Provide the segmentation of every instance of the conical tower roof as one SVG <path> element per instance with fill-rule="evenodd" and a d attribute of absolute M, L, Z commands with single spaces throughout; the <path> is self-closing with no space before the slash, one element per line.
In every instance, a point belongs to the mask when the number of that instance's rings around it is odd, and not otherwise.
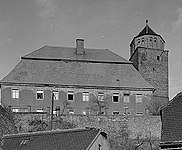
<path fill-rule="evenodd" d="M 146 25 L 142 31 L 136 36 L 134 37 L 131 43 L 132 43 L 135 38 L 146 35 L 152 35 L 161 37 L 162 41 L 163 40 L 165 44 L 165 41 L 162 37 L 162 36 L 160 36 L 160 35 L 155 33 L 149 26 L 148 24 L 148 20 L 146 20 Z"/>

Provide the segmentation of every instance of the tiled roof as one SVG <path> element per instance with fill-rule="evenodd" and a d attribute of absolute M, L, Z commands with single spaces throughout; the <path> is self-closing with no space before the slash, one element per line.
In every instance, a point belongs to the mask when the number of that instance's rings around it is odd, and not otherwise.
<path fill-rule="evenodd" d="M 158 34 L 156 34 L 147 24 L 142 31 L 135 37 L 137 37 L 145 35 L 154 35 L 158 36 Z"/>
<path fill-rule="evenodd" d="M 107 49 L 89 49 L 85 48 L 86 55 L 79 55 L 75 53 L 76 49 L 77 48 L 65 47 L 57 47 L 49 46 L 45 46 L 29 54 L 24 56 L 23 58 L 45 59 L 69 60 L 84 61 L 104 62 L 106 62 L 131 63 L 131 62 L 116 54 Z"/>
<path fill-rule="evenodd" d="M 100 133 L 100 131 L 96 129 L 67 129 L 69 130 L 55 131 L 49 131 L 21 134 L 8 135 L 3 137 L 4 142 L 3 143 L 3 150 L 54 150 L 86 150 L 93 141 L 96 137 L 97 138 Z"/>
<path fill-rule="evenodd" d="M 180 93 L 172 99 L 166 107 L 162 109 L 162 123 L 161 138 L 161 142 L 164 143 L 177 142 L 182 141 L 182 93 Z"/>
<path fill-rule="evenodd" d="M 163 41 L 165 44 L 165 41 L 162 37 L 161 35 L 157 34 L 150 28 L 148 24 L 144 27 L 144 28 L 138 35 L 133 38 L 131 43 L 129 44 L 131 45 L 135 38 L 146 35 L 150 35 L 159 36 Z"/>
<path fill-rule="evenodd" d="M 9 83 L 40 84 L 44 84 L 66 86 L 77 86 L 102 87 L 117 88 L 115 87 L 122 88 L 128 88 L 133 89 L 131 88 L 151 90 L 155 89 L 140 75 L 140 74 L 134 67 L 132 64 L 124 64 L 102 63 L 97 63 L 70 61 L 64 61 L 42 60 L 36 60 L 22 59 L 18 64 L 5 78 L 1 80 L 1 83 Z"/>

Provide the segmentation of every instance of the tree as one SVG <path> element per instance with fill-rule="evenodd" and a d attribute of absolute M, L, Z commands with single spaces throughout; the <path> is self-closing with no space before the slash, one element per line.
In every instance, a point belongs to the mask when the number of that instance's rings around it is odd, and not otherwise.
<path fill-rule="evenodd" d="M 4 134 L 9 134 L 16 133 L 18 132 L 16 127 L 15 124 L 15 115 L 11 110 L 10 108 L 6 106 L 1 106 L 0 104 L 0 121 L 1 119 L 0 124 L 0 133 L 1 131 L 0 135 L 1 133 L 0 137 L 1 136 Z"/>
<path fill-rule="evenodd" d="M 98 116 L 99 115 L 102 115 L 103 113 L 104 108 L 105 110 L 109 108 L 109 104 L 107 100 L 108 100 L 108 97 L 104 98 L 102 98 L 98 96 L 94 97 L 91 99 L 91 106 L 90 107 L 91 111 L 96 112 Z"/>
<path fill-rule="evenodd" d="M 149 110 L 150 114 L 155 115 L 160 115 L 160 109 L 162 106 L 162 102 L 158 100 L 151 100 L 153 101 L 149 101 L 151 102 L 145 107 Z"/>
<path fill-rule="evenodd" d="M 46 121 L 42 119 L 39 118 L 41 117 L 35 116 L 37 117 L 33 117 L 29 120 L 28 121 L 28 127 L 29 125 L 28 132 L 45 131 L 48 130 L 48 126 L 49 126 L 47 121 Z"/>

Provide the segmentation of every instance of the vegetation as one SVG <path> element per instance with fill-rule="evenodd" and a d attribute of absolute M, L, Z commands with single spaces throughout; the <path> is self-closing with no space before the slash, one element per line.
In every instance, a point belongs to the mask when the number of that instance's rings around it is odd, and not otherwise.
<path fill-rule="evenodd" d="M 101 100 L 99 96 L 95 96 L 97 97 L 93 97 L 91 100 L 91 104 L 90 108 L 92 112 L 96 113 L 97 115 L 101 115 L 107 111 L 105 110 L 109 108 L 109 104 L 107 100 L 108 100 L 108 97 L 102 99 Z"/>

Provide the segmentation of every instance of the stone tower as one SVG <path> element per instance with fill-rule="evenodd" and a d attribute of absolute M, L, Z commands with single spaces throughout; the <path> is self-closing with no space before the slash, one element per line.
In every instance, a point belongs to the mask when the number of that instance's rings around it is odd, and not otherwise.
<path fill-rule="evenodd" d="M 146 80 L 149 83 L 157 90 L 154 91 L 153 98 L 155 100 L 159 100 L 164 103 L 165 103 L 169 100 L 168 93 L 168 51 L 164 50 L 164 46 L 165 42 L 163 38 L 158 34 L 157 34 L 150 28 L 148 24 L 148 20 L 146 20 L 146 25 L 144 28 L 138 35 L 134 37 L 130 45 L 130 61 L 132 61 L 134 66 Z"/>

